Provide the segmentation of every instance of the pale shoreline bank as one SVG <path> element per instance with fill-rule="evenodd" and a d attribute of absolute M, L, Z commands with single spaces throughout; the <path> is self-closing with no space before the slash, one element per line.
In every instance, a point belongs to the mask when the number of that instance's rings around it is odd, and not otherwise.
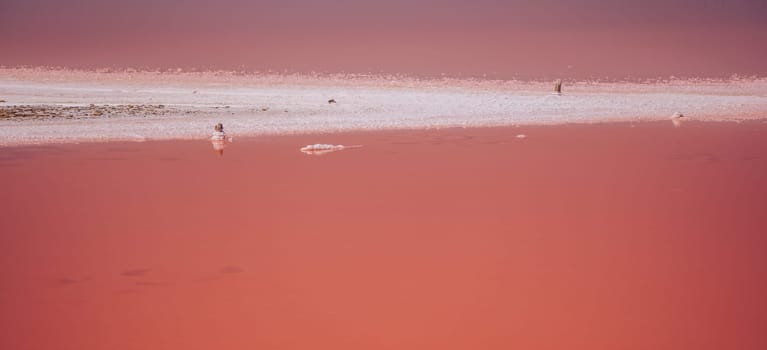
<path fill-rule="evenodd" d="M 321 133 L 350 131 L 463 127 L 480 127 L 658 120 L 668 120 L 676 111 L 683 114 L 691 121 L 737 121 L 767 118 L 767 79 L 745 79 L 725 81 L 696 80 L 637 83 L 565 82 L 562 96 L 552 95 L 549 82 L 450 80 L 419 80 L 397 77 L 246 76 L 221 73 L 94 72 L 34 69 L 0 69 L 0 117 L 0 146 L 95 141 L 132 141 L 186 139 L 202 139 L 208 136 L 213 125 L 220 122 L 232 133 L 239 136 Z M 332 98 L 338 103 L 327 103 Z"/>

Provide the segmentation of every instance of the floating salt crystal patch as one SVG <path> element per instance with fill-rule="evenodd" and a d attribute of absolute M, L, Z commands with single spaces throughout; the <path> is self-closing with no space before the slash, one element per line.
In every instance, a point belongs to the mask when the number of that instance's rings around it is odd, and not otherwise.
<path fill-rule="evenodd" d="M 317 155 L 322 154 L 338 151 L 345 149 L 354 148 L 359 148 L 363 146 L 359 145 L 346 146 L 342 145 L 322 144 L 314 144 L 312 145 L 308 145 L 301 148 L 300 151 L 307 154 L 313 154 Z"/>
<path fill-rule="evenodd" d="M 517 137 L 515 138 L 522 139 L 527 138 L 527 135 L 523 134 L 519 134 L 515 136 Z"/>
<path fill-rule="evenodd" d="M 339 150 L 345 148 L 343 145 L 320 144 L 319 144 L 315 144 L 311 145 L 308 145 L 301 148 L 302 151 L 309 151 L 328 150 Z"/>

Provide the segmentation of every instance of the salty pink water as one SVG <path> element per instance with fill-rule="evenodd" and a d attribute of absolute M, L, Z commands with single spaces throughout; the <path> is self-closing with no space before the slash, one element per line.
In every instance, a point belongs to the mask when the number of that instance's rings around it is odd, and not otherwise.
<path fill-rule="evenodd" d="M 221 156 L 205 141 L 82 144 L 1 149 L 0 160 L 0 349 L 500 349 L 765 349 L 767 304 L 766 204 L 767 192 L 767 123 L 687 123 L 676 129 L 667 123 L 406 131 L 275 137 L 235 141 Z M 365 145 L 361 148 L 312 157 L 298 152 L 301 145 L 319 142 Z"/>
<path fill-rule="evenodd" d="M 343 73 L 387 73 L 412 75 L 539 79 L 570 78 L 605 78 L 707 77 L 728 78 L 731 74 L 767 76 L 767 67 L 762 60 L 767 54 L 767 4 L 762 0 L 677 0 L 673 1 L 593 0 L 568 1 L 420 0 L 360 1 L 330 0 L 217 0 L 113 1 L 5 0 L 0 4 L 0 31 L 4 40 L 0 65 L 65 66 L 79 68 L 119 67 L 230 69 Z"/>

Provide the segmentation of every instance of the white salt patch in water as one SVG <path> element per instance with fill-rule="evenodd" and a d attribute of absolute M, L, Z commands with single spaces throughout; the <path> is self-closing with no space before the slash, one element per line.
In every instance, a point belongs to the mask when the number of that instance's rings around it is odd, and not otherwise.
<path fill-rule="evenodd" d="M 347 146 L 343 145 L 321 144 L 311 144 L 313 145 L 308 145 L 301 148 L 300 151 L 306 154 L 317 155 L 353 148 L 361 148 L 363 145 L 355 145 Z"/>
<path fill-rule="evenodd" d="M 725 82 L 692 81 L 654 84 L 568 82 L 568 94 L 559 96 L 550 94 L 550 83 L 463 81 L 427 81 L 380 79 L 352 79 L 300 77 L 267 77 L 221 78 L 208 76 L 158 75 L 135 73 L 132 81 L 120 80 L 121 74 L 111 74 L 59 72 L 62 78 L 46 80 L 33 74 L 0 69 L 0 97 L 7 101 L 3 106 L 24 105 L 62 105 L 73 106 L 131 104 L 163 104 L 175 112 L 167 115 L 116 116 L 78 120 L 62 119 L 12 121 L 0 119 L 0 144 L 9 145 L 34 143 L 121 140 L 135 140 L 137 134 L 146 139 L 202 139 L 210 137 L 209 129 L 220 122 L 237 135 L 284 134 L 412 128 L 471 127 L 535 124 L 584 123 L 609 121 L 668 120 L 669 111 L 682 110 L 700 120 L 725 120 L 767 117 L 767 80 L 759 79 Z M 344 103 L 328 104 L 330 98 Z"/>

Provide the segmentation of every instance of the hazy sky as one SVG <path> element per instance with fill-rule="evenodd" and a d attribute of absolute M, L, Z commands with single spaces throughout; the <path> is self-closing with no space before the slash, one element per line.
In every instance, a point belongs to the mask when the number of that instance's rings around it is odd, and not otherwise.
<path fill-rule="evenodd" d="M 726 76 L 734 73 L 767 76 L 767 0 L 445 0 L 250 0 L 0 0 L 0 65 L 59 65 L 75 67 L 181 67 L 185 68 L 312 71 L 325 72 L 374 72 L 428 75 L 511 77 L 595 76 Z"/>

